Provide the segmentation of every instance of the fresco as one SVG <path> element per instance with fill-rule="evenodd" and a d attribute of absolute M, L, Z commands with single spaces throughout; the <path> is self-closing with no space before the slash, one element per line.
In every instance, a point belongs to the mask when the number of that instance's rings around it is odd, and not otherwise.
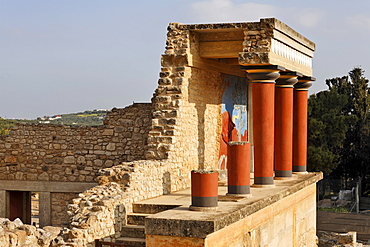
<path fill-rule="evenodd" d="M 221 134 L 219 160 L 218 165 L 220 171 L 226 170 L 227 158 L 227 150 L 228 142 L 233 141 L 248 141 L 248 88 L 247 79 L 235 76 L 227 75 L 223 75 L 223 86 L 222 107 L 221 111 L 222 119 L 222 129 Z"/>

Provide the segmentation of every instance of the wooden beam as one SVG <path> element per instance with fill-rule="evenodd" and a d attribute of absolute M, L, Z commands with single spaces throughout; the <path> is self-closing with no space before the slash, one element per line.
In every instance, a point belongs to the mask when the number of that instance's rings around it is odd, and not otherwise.
<path fill-rule="evenodd" d="M 219 62 L 228 64 L 229 65 L 239 66 L 240 65 L 239 62 L 237 58 L 221 58 L 220 60 L 219 58 Z"/>
<path fill-rule="evenodd" d="M 240 52 L 244 51 L 243 50 L 243 41 L 219 41 L 215 42 L 199 42 L 199 49 L 200 57 L 207 58 L 237 58 Z"/>
<path fill-rule="evenodd" d="M 239 41 L 243 42 L 244 38 L 244 34 L 243 30 L 237 30 L 239 31 L 229 32 L 214 32 L 200 33 L 199 36 L 199 40 L 200 42 L 209 41 L 213 42 L 218 41 Z"/>
<path fill-rule="evenodd" d="M 213 60 L 202 58 L 198 56 L 193 55 L 189 55 L 189 66 L 192 67 L 202 69 L 204 70 L 215 71 L 226 74 L 233 75 L 240 77 L 246 77 L 246 72 L 241 70 L 238 66 L 232 66 L 228 64 L 224 63 L 221 63 Z"/>

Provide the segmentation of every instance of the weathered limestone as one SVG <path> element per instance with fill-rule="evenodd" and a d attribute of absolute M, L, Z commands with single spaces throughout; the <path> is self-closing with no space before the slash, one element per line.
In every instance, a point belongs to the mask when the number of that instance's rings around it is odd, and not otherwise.
<path fill-rule="evenodd" d="M 0 246 L 6 247 L 10 246 L 19 247 L 24 246 L 31 247 L 60 246 L 64 246 L 65 243 L 63 237 L 59 236 L 62 231 L 62 228 L 49 226 L 44 227 L 43 229 L 34 227 L 34 226 L 23 224 L 18 218 L 13 221 L 9 221 L 8 219 L 0 218 Z"/>

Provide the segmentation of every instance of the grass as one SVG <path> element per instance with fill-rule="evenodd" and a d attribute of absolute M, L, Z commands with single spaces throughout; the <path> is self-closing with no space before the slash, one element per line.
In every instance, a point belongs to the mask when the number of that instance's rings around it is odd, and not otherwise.
<path fill-rule="evenodd" d="M 81 117 L 88 117 L 93 116 L 97 116 L 100 114 L 81 114 L 76 116 Z"/>
<path fill-rule="evenodd" d="M 323 211 L 339 212 L 345 213 L 349 213 L 349 212 L 348 208 L 341 206 L 341 207 L 325 208 L 318 208 L 318 210 Z"/>

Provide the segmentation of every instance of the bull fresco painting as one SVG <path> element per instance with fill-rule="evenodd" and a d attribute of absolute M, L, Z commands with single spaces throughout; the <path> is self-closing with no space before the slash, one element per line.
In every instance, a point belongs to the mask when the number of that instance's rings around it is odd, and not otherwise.
<path fill-rule="evenodd" d="M 223 86 L 222 107 L 221 111 L 222 119 L 222 129 L 221 134 L 219 160 L 218 164 L 221 177 L 225 174 L 227 161 L 227 150 L 228 142 L 233 141 L 248 141 L 248 88 L 247 79 L 235 76 L 227 75 L 223 75 Z"/>

